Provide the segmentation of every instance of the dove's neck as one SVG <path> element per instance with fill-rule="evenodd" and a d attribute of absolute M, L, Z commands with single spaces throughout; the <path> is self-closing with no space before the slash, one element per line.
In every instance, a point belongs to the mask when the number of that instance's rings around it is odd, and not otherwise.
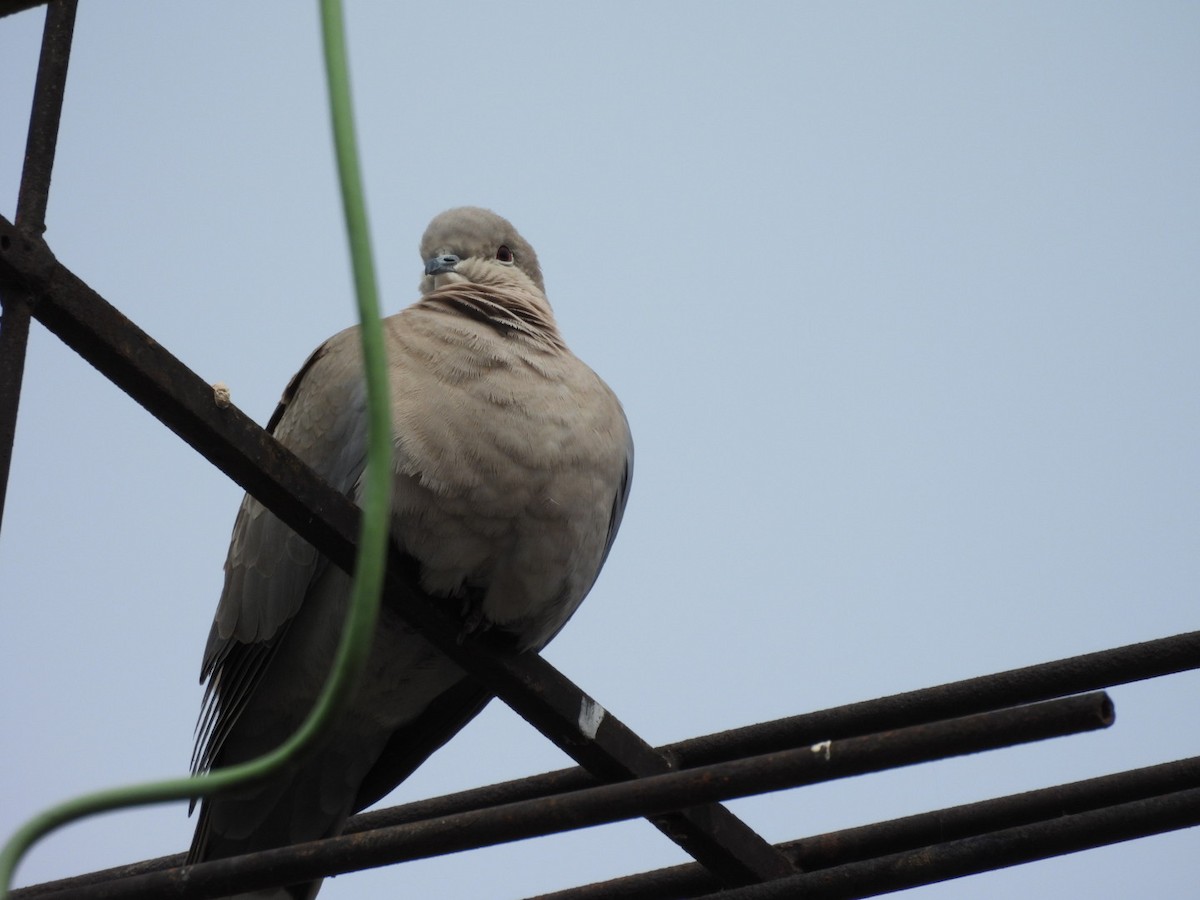
<path fill-rule="evenodd" d="M 534 344 L 553 350 L 566 350 L 548 302 L 540 292 L 518 286 L 483 285 L 466 282 L 446 285 L 431 292 L 421 299 L 418 305 L 430 309 L 464 316 L 487 324 L 504 336 L 519 336 Z"/>

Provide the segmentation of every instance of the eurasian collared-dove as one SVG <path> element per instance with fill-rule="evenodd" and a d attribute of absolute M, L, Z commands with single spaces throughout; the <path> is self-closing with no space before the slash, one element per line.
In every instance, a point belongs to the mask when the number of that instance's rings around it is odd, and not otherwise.
<path fill-rule="evenodd" d="M 520 649 L 541 649 L 562 626 L 591 588 L 610 549 L 625 507 L 634 453 L 625 415 L 610 388 L 567 349 L 556 327 L 534 250 L 506 220 L 485 209 L 459 207 L 434 218 L 420 243 L 425 270 L 419 302 L 383 322 L 389 357 L 394 436 L 393 539 L 419 563 L 422 588 L 464 612 L 464 628 L 491 627 L 511 634 Z M 365 679 L 327 744 L 309 761 L 260 787 L 204 801 L 188 861 L 219 858 L 338 833 L 348 815 L 380 799 L 481 710 L 491 695 L 383 607 Z M 275 748 L 304 720 L 327 674 L 346 610 L 350 579 L 247 494 L 236 517 L 223 590 L 205 652 L 201 680 L 209 680 L 193 766 L 201 771 L 247 760 Z M 325 342 L 292 379 L 267 429 L 337 489 L 357 498 L 364 466 L 364 386 L 357 328 L 350 328 Z M 311 898 L 320 886 L 315 883 L 249 896 Z"/>

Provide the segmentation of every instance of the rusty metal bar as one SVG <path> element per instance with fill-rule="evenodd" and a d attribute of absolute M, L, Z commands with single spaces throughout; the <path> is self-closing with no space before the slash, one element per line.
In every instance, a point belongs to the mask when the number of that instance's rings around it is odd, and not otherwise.
<path fill-rule="evenodd" d="M 714 894 L 724 900 L 849 900 L 902 890 L 1194 826 L 1200 825 L 1200 787 L 1076 814 L 855 863 Z"/>
<path fill-rule="evenodd" d="M 1200 630 L 1006 671 L 736 729 L 662 748 L 684 766 L 725 758 L 732 751 L 762 753 L 801 742 L 832 739 L 1029 703 L 1200 668 Z"/>
<path fill-rule="evenodd" d="M 789 845 L 788 853 L 807 872 L 1031 824 L 1041 821 L 1139 801 L 1154 797 L 1200 788 L 1200 756 L 1177 761 L 975 803 L 932 813 L 910 816 L 877 825 L 862 826 L 800 840 Z"/>
<path fill-rule="evenodd" d="M 45 230 L 45 217 L 78 0 L 55 0 L 47 10 L 38 69 L 36 77 L 15 218 L 16 227 L 39 236 Z M 0 455 L 0 526 L 3 519 L 28 341 L 30 318 L 30 299 L 24 290 L 15 286 L 0 293 Z"/>
<path fill-rule="evenodd" d="M 1184 792 L 1200 788 L 1200 756 L 1182 760 L 901 818 L 782 843 L 777 846 L 808 872 L 934 846 L 953 841 L 1058 818 Z M 693 863 L 647 872 L 541 895 L 529 900 L 681 900 L 720 891 L 720 885 L 703 868 Z"/>
<path fill-rule="evenodd" d="M 359 510 L 350 500 L 333 490 L 236 407 L 221 408 L 214 401 L 212 388 L 53 258 L 46 244 L 21 232 L 0 216 L 0 282 L 24 286 L 34 298 L 33 316 L 343 569 L 352 567 Z M 390 563 L 384 598 L 395 611 L 588 770 L 608 781 L 667 772 L 672 764 L 536 654 L 514 654 L 489 634 L 463 638 L 459 624 L 440 606 L 418 591 L 414 561 L 396 556 Z M 652 821 L 665 834 L 730 884 L 741 884 L 789 873 L 792 867 L 774 848 L 723 807 L 689 808 Z M 579 726 L 583 710 L 589 710 L 598 730 L 586 732 Z"/>
<path fill-rule="evenodd" d="M 341 837 L 107 883 L 76 883 L 68 890 L 18 892 L 15 897 L 47 897 L 56 900 L 130 900 L 159 897 L 192 898 L 218 896 L 231 889 L 251 890 L 421 858 L 670 811 L 680 806 L 746 796 L 1108 727 L 1114 719 L 1108 695 L 1098 693 L 764 755 L 621 783 L 593 787 L 549 801 L 538 799 Z"/>

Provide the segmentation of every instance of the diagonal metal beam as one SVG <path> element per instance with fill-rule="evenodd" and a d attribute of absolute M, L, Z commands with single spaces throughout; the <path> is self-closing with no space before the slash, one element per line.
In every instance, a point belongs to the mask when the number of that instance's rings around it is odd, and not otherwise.
<path fill-rule="evenodd" d="M 43 5 L 47 5 L 47 0 L 0 0 L 0 17 L 4 17 Z"/>
<path fill-rule="evenodd" d="M 236 407 L 217 405 L 212 388 L 56 260 L 46 244 L 0 217 L 0 286 L 15 285 L 30 292 L 35 318 L 343 569 L 351 569 L 358 530 L 359 508 L 324 482 Z M 594 775 L 607 781 L 670 772 L 673 764 L 536 654 L 513 654 L 486 635 L 463 637 L 459 623 L 444 609 L 416 589 L 415 563 L 394 553 L 386 582 L 385 599 L 395 611 Z M 794 872 L 789 860 L 721 805 L 706 804 L 652 818 L 655 825 L 727 884 L 748 884 Z"/>

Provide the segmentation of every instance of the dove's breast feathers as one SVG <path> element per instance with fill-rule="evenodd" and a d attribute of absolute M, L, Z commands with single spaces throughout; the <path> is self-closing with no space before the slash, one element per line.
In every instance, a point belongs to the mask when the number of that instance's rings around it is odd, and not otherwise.
<path fill-rule="evenodd" d="M 591 585 L 607 547 L 615 495 L 630 453 L 627 427 L 617 399 L 603 381 L 566 348 L 548 316 L 541 324 L 535 297 L 466 285 L 446 288 L 385 321 L 393 409 L 394 536 L 422 565 L 422 587 L 433 594 L 454 596 L 486 584 L 481 611 L 487 623 L 518 630 L 522 645 L 539 646 L 565 621 Z M 282 441 L 305 432 L 308 445 L 323 443 L 316 434 L 348 434 L 338 417 L 361 419 L 364 400 L 356 328 L 350 328 L 326 342 L 304 374 L 277 428 Z M 355 479 L 362 473 L 360 448 Z M 483 316 L 485 303 L 495 310 Z"/>

